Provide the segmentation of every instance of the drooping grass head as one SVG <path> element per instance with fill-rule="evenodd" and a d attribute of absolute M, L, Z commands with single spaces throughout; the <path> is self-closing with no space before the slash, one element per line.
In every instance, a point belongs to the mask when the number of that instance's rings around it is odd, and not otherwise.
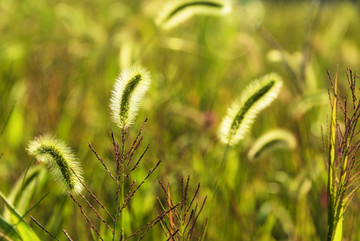
<path fill-rule="evenodd" d="M 71 192 L 75 194 L 80 193 L 82 189 L 82 185 L 80 181 L 82 181 L 82 170 L 75 156 L 69 147 L 63 142 L 50 135 L 47 134 L 36 138 L 30 142 L 27 148 L 28 153 L 36 158 L 40 163 L 44 163 L 47 166 L 57 182 L 65 192 Z"/>
<path fill-rule="evenodd" d="M 193 16 L 201 14 L 204 15 L 221 15 L 229 13 L 231 10 L 230 4 L 228 0 L 179 0 L 169 2 L 161 11 L 156 21 L 157 25 L 166 30 L 170 29 L 178 25 Z"/>
<path fill-rule="evenodd" d="M 293 134 L 289 131 L 282 129 L 274 129 L 272 130 L 267 132 L 262 135 L 252 144 L 250 149 L 249 149 L 247 157 L 248 157 L 248 160 L 254 160 L 259 157 L 262 153 L 272 149 L 278 148 L 289 149 L 295 149 L 297 145 L 297 143 L 295 138 Z"/>
<path fill-rule="evenodd" d="M 219 136 L 221 141 L 226 144 L 233 145 L 237 144 L 245 135 L 251 127 L 258 113 L 272 102 L 277 96 L 282 85 L 281 78 L 276 74 L 272 73 L 252 82 L 242 93 L 240 99 L 233 102 L 222 122 L 219 129 Z"/>
<path fill-rule="evenodd" d="M 142 98 L 148 89 L 151 80 L 150 78 L 150 74 L 144 67 L 136 66 L 123 71 L 116 80 L 110 101 L 110 105 L 112 120 L 122 129 L 129 127 L 133 122 L 136 116 Z"/>

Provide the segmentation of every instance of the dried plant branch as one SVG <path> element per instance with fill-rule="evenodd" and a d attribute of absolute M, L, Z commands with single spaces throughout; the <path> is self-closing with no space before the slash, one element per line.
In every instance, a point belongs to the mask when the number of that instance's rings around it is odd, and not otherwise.
<path fill-rule="evenodd" d="M 62 229 L 63 232 L 69 241 L 73 241 L 69 235 L 66 231 L 65 229 Z"/>
<path fill-rule="evenodd" d="M 116 181 L 110 170 L 108 169 L 105 163 L 94 149 L 91 145 L 92 144 L 88 143 L 89 148 L 90 148 L 100 162 L 108 173 L 111 178 L 115 181 Z"/>
<path fill-rule="evenodd" d="M 149 171 L 147 175 L 143 180 L 134 190 L 134 191 L 129 194 L 124 200 L 123 205 L 120 210 L 119 213 L 121 213 L 123 209 L 127 206 L 129 202 L 135 194 L 136 192 L 145 182 L 158 167 L 160 165 L 161 161 L 160 159 L 155 166 L 151 169 Z"/>
<path fill-rule="evenodd" d="M 83 210 L 82 206 L 81 205 L 74 197 L 70 192 L 69 195 L 73 201 L 77 204 L 79 208 L 81 213 L 86 220 L 89 224 L 91 229 L 95 232 L 100 239 L 101 240 L 103 241 L 103 239 L 99 232 L 98 231 L 95 227 L 94 225 L 88 217 Z"/>
<path fill-rule="evenodd" d="M 101 202 L 85 184 L 82 180 L 79 180 L 81 184 L 85 189 L 91 196 L 99 205 L 108 215 L 113 221 L 115 221 L 114 217 L 113 217 L 103 204 Z M 75 175 L 76 177 L 76 174 Z"/>
<path fill-rule="evenodd" d="M 129 173 L 133 172 L 138 166 L 144 156 L 148 150 L 150 145 L 149 143 L 141 155 L 138 160 L 130 171 Z"/>
<path fill-rule="evenodd" d="M 199 183 L 196 189 L 189 202 L 188 199 L 188 195 L 189 183 L 190 177 L 188 177 L 185 186 L 183 178 L 181 181 L 181 193 L 179 207 L 173 211 L 169 212 L 167 216 L 167 222 L 163 221 L 161 223 L 162 227 L 168 238 L 168 240 L 178 241 L 183 240 L 194 240 L 194 233 L 198 218 L 203 209 L 207 198 L 205 197 L 200 208 L 197 206 L 199 205 L 194 202 L 199 193 L 200 185 Z M 166 201 L 167 206 L 171 207 L 173 204 L 169 187 L 166 189 L 162 182 L 159 179 L 159 184 L 165 195 Z M 159 203 L 163 210 L 165 210 L 164 203 L 158 198 Z M 202 231 L 199 238 L 201 239 L 201 237 L 204 232 Z"/>
<path fill-rule="evenodd" d="M 151 221 L 143 226 L 131 235 L 124 240 L 128 240 L 133 237 L 138 235 L 138 234 L 144 230 L 146 230 L 145 231 L 141 237 L 137 240 L 141 240 L 150 229 L 152 227 L 156 224 L 161 220 L 170 212 L 175 209 L 179 206 L 179 203 L 177 204 L 165 211 L 164 211 L 161 213 L 155 218 Z"/>
<path fill-rule="evenodd" d="M 162 220 L 160 220 L 160 224 L 163 230 L 167 237 L 169 237 L 168 240 L 172 238 L 175 235 L 172 235 L 170 230 L 167 224 Z M 160 204 L 162 207 L 163 208 L 161 201 L 158 199 L 160 203 Z M 157 211 L 155 211 L 155 212 L 157 216 L 159 215 Z M 173 239 L 170 241 L 174 241 Z"/>
<path fill-rule="evenodd" d="M 174 233 L 170 234 L 170 236 L 167 240 L 167 241 L 172 240 L 170 241 L 174 241 L 174 239 L 175 235 L 179 232 L 179 229 L 176 229 Z"/>
<path fill-rule="evenodd" d="M 139 138 L 142 133 L 142 131 L 146 124 L 148 120 L 148 118 L 147 116 L 139 130 L 137 135 L 133 142 L 133 143 L 130 148 L 125 159 L 128 159 L 129 154 L 133 151 L 134 147 L 137 142 Z"/>
<path fill-rule="evenodd" d="M 193 234 L 195 225 L 198 218 L 203 209 L 207 199 L 207 197 L 204 198 L 206 199 L 204 199 L 202 204 L 193 222 L 193 224 L 188 235 L 191 234 L 192 237 Z M 195 212 L 196 214 L 196 211 Z"/>
<path fill-rule="evenodd" d="M 188 207 L 185 212 L 186 213 L 189 211 L 198 193 L 200 188 L 200 184 L 198 184 L 197 188 L 194 195 L 193 196 L 193 197 Z"/>
<path fill-rule="evenodd" d="M 139 141 L 136 145 L 132 153 L 131 152 L 129 156 L 127 156 L 128 158 L 128 160 L 124 167 L 122 171 L 122 174 L 124 174 L 129 166 L 132 160 L 134 154 L 137 149 L 140 145 L 142 140 L 143 140 L 143 137 L 141 137 Z"/>
<path fill-rule="evenodd" d="M 32 216 L 30 216 L 31 220 L 34 222 L 42 229 L 50 236 L 54 239 L 60 241 L 56 238 L 57 237 L 52 234 L 42 225 Z"/>
<path fill-rule="evenodd" d="M 113 230 L 112 229 L 100 214 L 91 204 L 86 198 L 84 195 L 80 194 L 80 195 L 85 201 L 91 209 L 101 221 L 101 222 L 105 224 L 109 230 L 113 233 Z"/>

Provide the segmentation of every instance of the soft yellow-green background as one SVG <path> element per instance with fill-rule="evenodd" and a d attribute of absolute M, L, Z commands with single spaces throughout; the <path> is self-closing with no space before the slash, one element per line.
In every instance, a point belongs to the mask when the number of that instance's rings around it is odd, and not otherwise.
<path fill-rule="evenodd" d="M 341 86 L 346 87 L 346 66 L 359 72 L 360 60 L 359 3 L 343 1 L 319 4 L 315 1 L 234 1 L 232 12 L 221 16 L 196 16 L 170 30 L 163 30 L 155 24 L 155 19 L 161 12 L 166 2 L 152 0 L 112 1 L 81 1 L 27 0 L 18 1 L 2 0 L 0 4 L 0 137 L 0 190 L 8 196 L 27 168 L 33 160 L 25 151 L 26 146 L 35 136 L 45 133 L 52 133 L 68 143 L 76 153 L 83 167 L 86 184 L 111 207 L 114 200 L 114 187 L 106 183 L 111 181 L 87 146 L 89 141 L 113 170 L 114 166 L 110 132 L 120 139 L 120 132 L 110 119 L 108 104 L 114 80 L 121 70 L 134 64 L 143 64 L 152 74 L 152 85 L 144 99 L 137 120 L 129 134 L 128 146 L 145 118 L 150 117 L 144 132 L 144 144 L 150 144 L 150 149 L 134 177 L 139 182 L 159 158 L 163 161 L 157 172 L 136 195 L 126 215 L 128 233 L 155 217 L 154 210 L 161 210 L 155 196 L 164 196 L 156 179 L 169 180 L 174 198 L 179 199 L 180 178 L 191 175 L 191 192 L 200 183 L 199 204 L 207 194 L 208 200 L 195 232 L 199 233 L 207 215 L 214 185 L 225 146 L 217 139 L 217 128 L 228 107 L 250 81 L 270 72 L 277 72 L 284 78 L 284 85 L 279 98 L 268 108 L 261 112 L 247 138 L 229 152 L 208 232 L 208 240 L 324 240 L 327 231 L 326 196 L 326 170 L 321 137 L 321 126 L 326 140 L 327 117 L 330 109 L 327 92 L 329 85 L 326 69 L 333 75 L 338 68 Z M 29 213 L 62 240 L 66 237 L 60 231 L 64 227 L 76 241 L 89 239 L 88 225 L 73 202 L 56 191 L 55 184 L 50 178 L 41 193 L 34 194 L 33 203 L 49 191 L 48 196 Z M 256 139 L 268 130 L 282 127 L 293 133 L 298 145 L 294 150 L 284 149 L 269 150 L 255 161 L 248 161 L 247 153 Z M 360 204 L 356 196 L 345 217 L 344 240 L 356 240 L 360 238 L 358 213 Z M 161 228 L 158 224 L 144 239 L 150 240 L 166 240 Z M 47 235 L 25 216 L 43 240 L 49 239 Z"/>

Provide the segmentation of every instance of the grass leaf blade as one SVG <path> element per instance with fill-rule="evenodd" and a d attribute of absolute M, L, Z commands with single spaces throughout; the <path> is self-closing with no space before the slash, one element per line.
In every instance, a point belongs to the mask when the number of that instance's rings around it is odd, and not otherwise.
<path fill-rule="evenodd" d="M 18 231 L 18 233 L 24 241 L 40 241 L 40 240 L 33 230 L 31 228 L 25 221 L 23 218 L 10 203 L 2 193 L 0 191 L 0 196 L 3 201 L 5 204 L 5 205 L 11 213 L 12 214 L 11 216 Z"/>

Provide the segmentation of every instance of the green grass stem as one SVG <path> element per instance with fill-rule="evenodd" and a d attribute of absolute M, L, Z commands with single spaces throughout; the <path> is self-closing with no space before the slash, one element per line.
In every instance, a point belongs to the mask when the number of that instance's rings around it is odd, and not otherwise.
<path fill-rule="evenodd" d="M 219 171 L 217 176 L 216 181 L 214 185 L 214 190 L 211 202 L 210 209 L 209 207 L 208 221 L 206 224 L 206 226 L 201 238 L 201 241 L 204 241 L 208 228 L 210 224 L 211 217 L 214 205 L 216 198 L 217 192 L 220 182 L 223 173 L 226 157 L 227 159 L 227 155 L 230 145 L 228 144 L 225 149 L 222 160 L 221 162 Z"/>

